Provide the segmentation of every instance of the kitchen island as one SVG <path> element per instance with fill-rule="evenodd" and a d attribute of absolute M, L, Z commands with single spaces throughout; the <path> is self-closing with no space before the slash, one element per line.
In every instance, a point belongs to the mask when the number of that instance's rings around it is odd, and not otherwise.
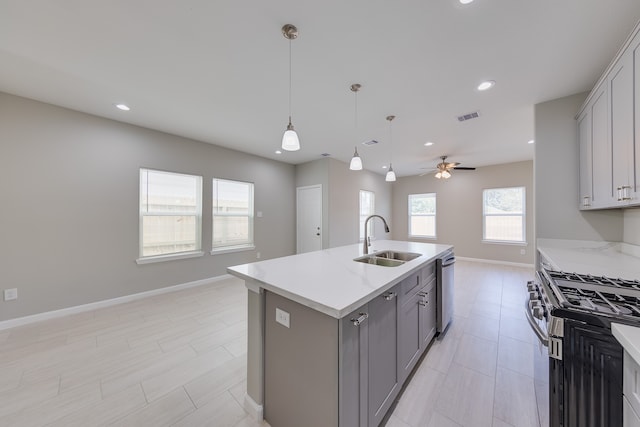
<path fill-rule="evenodd" d="M 390 407 L 406 379 L 435 334 L 435 261 L 452 251 L 452 246 L 410 242 L 378 240 L 368 252 L 390 251 L 421 254 L 416 258 L 392 267 L 353 261 L 363 255 L 362 245 L 351 245 L 231 267 L 226 271 L 244 280 L 248 290 L 248 353 L 246 406 L 258 420 L 263 417 L 275 427 L 291 425 L 320 426 L 369 426 L 378 425 Z"/>

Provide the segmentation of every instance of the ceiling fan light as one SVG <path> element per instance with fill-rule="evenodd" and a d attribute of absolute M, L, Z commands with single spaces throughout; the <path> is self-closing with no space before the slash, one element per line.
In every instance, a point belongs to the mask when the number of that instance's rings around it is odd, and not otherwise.
<path fill-rule="evenodd" d="M 451 177 L 450 171 L 449 173 L 446 169 L 445 171 L 443 171 L 441 175 L 442 175 L 443 178 L 447 179 Z"/>
<path fill-rule="evenodd" d="M 435 175 L 435 178 L 440 179 L 442 178 L 442 172 L 438 171 Z"/>
<path fill-rule="evenodd" d="M 290 120 L 287 129 L 284 133 L 282 140 L 282 149 L 288 151 L 296 151 L 300 150 L 300 144 L 298 136 Z"/>
<path fill-rule="evenodd" d="M 357 151 L 357 146 L 354 153 L 354 154 L 350 162 L 350 170 L 362 170 L 363 166 L 362 161 Z"/>
<path fill-rule="evenodd" d="M 385 179 L 385 181 L 389 182 L 393 182 L 396 181 L 396 176 L 395 172 L 394 172 L 391 164 L 390 163 Z"/>

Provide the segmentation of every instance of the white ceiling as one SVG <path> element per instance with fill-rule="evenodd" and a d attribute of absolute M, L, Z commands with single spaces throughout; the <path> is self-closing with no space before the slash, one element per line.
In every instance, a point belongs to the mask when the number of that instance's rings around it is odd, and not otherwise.
<path fill-rule="evenodd" d="M 320 1 L 288 0 L 121 0 L 99 1 L 75 0 L 0 0 L 0 91 L 10 93 L 295 164 L 318 159 L 323 152 L 348 163 L 356 143 L 371 139 L 381 142 L 373 147 L 358 146 L 365 168 L 381 174 L 393 151 L 393 166 L 399 176 L 420 174 L 422 167 L 433 167 L 443 153 L 464 166 L 483 166 L 533 158 L 533 147 L 526 142 L 534 137 L 533 104 L 591 89 L 640 17 L 640 0 L 478 0 L 464 7 L 456 0 L 324 0 Z M 275 154 L 287 124 L 289 41 L 282 36 L 281 27 L 289 22 L 299 28 L 299 37 L 293 43 L 293 122 L 303 144 L 300 152 Z M 353 83 L 363 84 L 358 96 L 358 136 L 355 127 L 355 97 L 348 87 Z M 481 93 L 474 88 L 486 78 L 498 82 L 492 90 Z M 477 110 L 481 117 L 461 124 L 456 116 Z M 392 151 L 388 123 L 384 117 L 394 113 Z M 114 108 L 115 103 L 126 103 L 133 109 L 126 113 Z"/>

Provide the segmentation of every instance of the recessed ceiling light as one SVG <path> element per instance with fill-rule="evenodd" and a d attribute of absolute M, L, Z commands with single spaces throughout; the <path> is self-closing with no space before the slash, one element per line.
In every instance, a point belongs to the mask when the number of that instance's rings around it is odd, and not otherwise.
<path fill-rule="evenodd" d="M 116 107 L 121 110 L 126 111 L 130 111 L 130 107 L 124 104 L 116 104 Z"/>
<path fill-rule="evenodd" d="M 473 2 L 475 0 L 459 0 L 460 3 L 464 5 L 468 4 Z"/>
<path fill-rule="evenodd" d="M 387 169 L 387 166 L 385 165 L 382 166 L 383 169 Z"/>
<path fill-rule="evenodd" d="M 489 80 L 490 81 L 485 81 L 478 85 L 477 89 L 480 91 L 484 91 L 489 89 L 491 88 L 495 85 L 495 81 Z"/>
<path fill-rule="evenodd" d="M 423 145 L 427 146 L 431 146 L 435 144 L 432 142 L 427 142 Z"/>
<path fill-rule="evenodd" d="M 534 144 L 535 141 L 532 139 L 533 140 L 529 140 L 528 143 L 529 144 Z"/>
<path fill-rule="evenodd" d="M 281 154 L 283 153 L 279 150 L 277 150 L 276 149 L 275 154 Z"/>

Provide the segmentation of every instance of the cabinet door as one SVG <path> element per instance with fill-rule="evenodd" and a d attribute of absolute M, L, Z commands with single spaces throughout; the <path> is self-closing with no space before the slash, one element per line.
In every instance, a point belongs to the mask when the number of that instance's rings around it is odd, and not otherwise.
<path fill-rule="evenodd" d="M 594 97 L 594 101 L 591 107 L 592 127 L 592 147 L 593 181 L 593 207 L 609 207 L 614 205 L 613 193 L 611 153 L 611 145 L 609 129 L 609 113 L 608 84 L 603 84 Z"/>
<path fill-rule="evenodd" d="M 369 358 L 368 367 L 368 426 L 378 426 L 392 403 L 399 390 L 399 381 L 397 357 L 397 343 L 398 299 L 395 295 L 399 288 L 395 287 L 393 291 L 384 294 L 369 302 L 368 307 L 369 312 L 368 339 L 368 354 Z"/>
<path fill-rule="evenodd" d="M 422 289 L 419 295 L 421 299 L 419 303 L 420 309 L 419 331 L 421 352 L 426 349 L 435 335 L 436 331 L 436 310 L 435 279 Z"/>
<path fill-rule="evenodd" d="M 339 426 L 368 427 L 368 413 L 367 409 L 368 401 L 368 336 L 369 314 L 368 305 L 364 305 L 340 320 L 339 335 L 340 348 L 339 353 Z"/>
<path fill-rule="evenodd" d="M 634 110 L 633 75 L 633 59 L 632 52 L 628 51 L 620 59 L 611 73 L 609 82 L 611 103 L 611 128 L 612 172 L 613 182 L 612 191 L 617 205 L 625 205 L 629 204 L 633 168 Z"/>
<path fill-rule="evenodd" d="M 588 209 L 592 206 L 593 198 L 593 190 L 592 171 L 593 167 L 592 160 L 592 139 L 591 134 L 592 130 L 591 109 L 588 107 L 578 120 L 579 144 L 580 157 L 579 162 L 580 182 L 579 205 L 580 209 Z"/>
<path fill-rule="evenodd" d="M 401 384 L 406 379 L 419 359 L 421 354 L 422 346 L 421 334 L 420 321 L 421 317 L 420 312 L 422 308 L 420 304 L 424 298 L 416 292 L 411 298 L 402 304 L 399 314 L 398 349 L 400 380 Z"/>
<path fill-rule="evenodd" d="M 633 55 L 634 77 L 635 94 L 634 98 L 635 106 L 635 127 L 634 150 L 634 164 L 632 180 L 631 199 L 631 204 L 635 205 L 640 204 L 640 32 L 636 37 L 631 47 Z"/>

